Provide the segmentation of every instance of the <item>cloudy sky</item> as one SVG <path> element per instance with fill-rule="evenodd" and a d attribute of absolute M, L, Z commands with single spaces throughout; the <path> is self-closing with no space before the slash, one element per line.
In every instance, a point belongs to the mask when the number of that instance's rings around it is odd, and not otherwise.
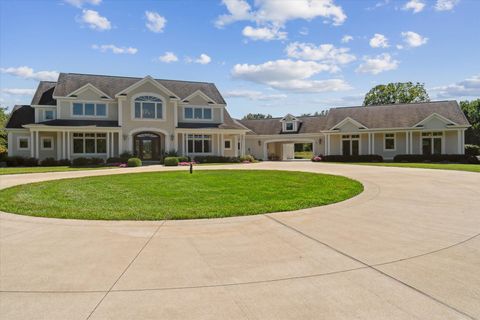
<path fill-rule="evenodd" d="M 2 0 L 0 6 L 0 105 L 11 107 L 15 104 L 28 104 L 39 80 L 55 80 L 59 72 L 70 72 L 160 78 L 214 82 L 225 97 L 233 116 L 240 117 L 249 112 L 269 113 L 278 116 L 288 112 L 299 113 L 320 111 L 332 106 L 348 106 L 361 104 L 365 93 L 376 84 L 401 81 L 424 82 L 432 99 L 469 99 L 480 96 L 480 18 L 480 0 L 374 0 L 370 1 L 316 0 L 129 1 L 89 0 L 16 1 Z"/>

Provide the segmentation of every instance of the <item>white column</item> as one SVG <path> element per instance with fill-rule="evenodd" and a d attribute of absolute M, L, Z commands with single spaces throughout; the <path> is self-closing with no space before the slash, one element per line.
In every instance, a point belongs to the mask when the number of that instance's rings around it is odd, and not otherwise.
<path fill-rule="evenodd" d="M 235 150 L 234 156 L 237 157 L 238 157 L 238 137 L 236 134 L 234 137 L 234 152 Z"/>
<path fill-rule="evenodd" d="M 405 154 L 409 154 L 409 132 L 407 132 L 409 131 L 405 132 Z"/>
<path fill-rule="evenodd" d="M 457 130 L 457 153 L 460 154 L 462 153 L 461 144 L 462 146 L 462 130 L 458 129 L 460 130 Z"/>
<path fill-rule="evenodd" d="M 174 147 L 173 147 L 175 152 L 176 152 L 180 151 L 178 149 L 178 134 L 179 133 L 175 132 L 172 134 L 174 135 L 174 139 L 173 141 Z"/>
<path fill-rule="evenodd" d="M 66 159 L 66 132 L 64 131 L 62 131 L 62 159 Z"/>
<path fill-rule="evenodd" d="M 330 155 L 331 151 L 331 145 L 330 147 L 331 141 L 331 135 L 329 134 L 327 134 L 327 150 L 326 154 L 329 155 Z"/>
<path fill-rule="evenodd" d="M 174 101 L 174 127 L 177 128 L 178 126 L 178 102 L 176 101 Z"/>
<path fill-rule="evenodd" d="M 61 133 L 59 130 L 57 133 L 56 145 L 55 146 L 57 150 L 57 160 L 60 160 L 61 158 Z"/>
<path fill-rule="evenodd" d="M 108 159 L 110 156 L 110 132 L 107 132 L 106 135 L 106 153 Z"/>
<path fill-rule="evenodd" d="M 370 154 L 372 154 L 371 141 L 371 133 L 368 133 L 368 154 L 372 155 Z"/>
<path fill-rule="evenodd" d="M 410 151 L 409 149 L 409 154 L 413 154 L 413 133 L 411 130 L 409 133 L 409 145 Z M 421 139 L 420 142 L 421 143 Z M 419 145 L 421 146 L 421 144 Z"/>
<path fill-rule="evenodd" d="M 218 134 L 216 135 L 217 143 L 217 154 L 220 155 L 221 153 L 221 141 L 220 134 Z"/>
<path fill-rule="evenodd" d="M 118 122 L 119 126 L 122 126 L 123 124 L 123 104 L 126 99 L 124 98 L 119 98 L 118 107 Z"/>
<path fill-rule="evenodd" d="M 461 135 L 461 154 L 464 154 L 465 152 L 465 130 L 462 130 Z"/>
<path fill-rule="evenodd" d="M 67 131 L 66 134 L 67 144 L 66 142 L 67 146 L 66 155 L 67 159 L 71 160 L 71 154 L 70 139 L 71 141 L 70 136 L 70 132 Z"/>
<path fill-rule="evenodd" d="M 445 142 L 446 138 L 445 133 L 445 131 L 442 131 L 441 147 L 441 153 L 444 154 L 446 153 Z"/>
<path fill-rule="evenodd" d="M 372 154 L 375 154 L 375 133 L 372 133 L 372 145 L 371 150 Z"/>
<path fill-rule="evenodd" d="M 245 144 L 246 140 L 246 137 L 244 133 L 241 137 L 242 137 L 242 148 L 241 152 L 242 150 L 241 155 L 244 156 L 245 154 L 246 148 Z M 313 145 L 312 148 L 313 150 Z"/>
<path fill-rule="evenodd" d="M 30 134 L 30 146 L 31 156 L 33 159 L 34 155 L 34 131 L 31 131 Z"/>
<path fill-rule="evenodd" d="M 186 155 L 185 150 L 186 146 L 185 145 L 185 133 L 181 133 L 182 145 L 182 155 L 184 156 Z"/>
<path fill-rule="evenodd" d="M 40 145 L 39 138 L 39 131 L 36 131 L 36 139 L 35 158 L 38 159 L 39 159 L 39 149 Z"/>
<path fill-rule="evenodd" d="M 224 148 L 225 144 L 224 143 L 224 136 L 225 135 L 221 134 L 221 156 L 224 156 L 225 151 Z"/>
<path fill-rule="evenodd" d="M 118 134 L 118 149 L 119 157 L 123 152 L 123 142 L 124 144 L 123 136 L 121 131 L 119 131 Z"/>

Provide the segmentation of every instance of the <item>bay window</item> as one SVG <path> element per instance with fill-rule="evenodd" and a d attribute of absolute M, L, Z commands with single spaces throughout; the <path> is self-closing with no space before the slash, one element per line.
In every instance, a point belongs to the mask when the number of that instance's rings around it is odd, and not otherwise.
<path fill-rule="evenodd" d="M 210 135 L 197 135 L 189 134 L 187 137 L 188 152 L 191 153 L 211 153 L 212 151 L 212 136 Z"/>
<path fill-rule="evenodd" d="M 73 133 L 73 154 L 106 154 L 106 133 Z"/>
<path fill-rule="evenodd" d="M 156 119 L 163 119 L 163 103 L 161 99 L 157 97 L 153 96 L 140 96 L 135 98 L 134 107 L 134 118 L 137 119 L 153 120 Z"/>

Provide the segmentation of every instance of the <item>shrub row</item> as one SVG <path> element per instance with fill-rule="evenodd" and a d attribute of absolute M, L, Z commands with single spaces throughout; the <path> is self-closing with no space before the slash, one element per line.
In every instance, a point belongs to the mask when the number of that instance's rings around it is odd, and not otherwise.
<path fill-rule="evenodd" d="M 470 155 L 454 154 L 437 154 L 431 155 L 404 154 L 400 155 L 396 155 L 393 160 L 395 162 L 446 162 L 461 163 L 478 164 L 480 163 L 479 159 L 475 156 Z"/>
<path fill-rule="evenodd" d="M 480 145 L 468 144 L 466 145 L 465 146 L 465 154 L 473 156 L 480 155 Z"/>
<path fill-rule="evenodd" d="M 56 159 L 49 157 L 51 158 L 47 158 L 41 161 L 40 160 L 40 165 L 43 166 L 69 166 L 71 165 L 71 161 L 67 159 L 56 160 Z"/>
<path fill-rule="evenodd" d="M 105 164 L 104 160 L 101 158 L 96 158 L 94 157 L 90 158 L 84 157 L 80 157 L 72 160 L 72 165 L 75 166 L 97 166 Z"/>
<path fill-rule="evenodd" d="M 198 163 L 240 163 L 240 158 L 236 157 L 214 156 L 213 155 L 209 156 L 196 156 L 194 160 Z"/>
<path fill-rule="evenodd" d="M 343 155 L 328 155 L 326 156 L 319 156 L 321 159 L 321 161 L 330 162 L 383 162 L 383 157 L 379 155 L 351 155 L 347 156 Z M 317 157 L 313 157 L 312 161 L 316 161 Z"/>

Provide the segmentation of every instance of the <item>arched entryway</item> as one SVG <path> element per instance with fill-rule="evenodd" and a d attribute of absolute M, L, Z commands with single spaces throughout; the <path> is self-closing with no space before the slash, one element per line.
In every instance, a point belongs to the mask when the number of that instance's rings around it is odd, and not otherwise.
<path fill-rule="evenodd" d="M 136 134 L 135 133 L 133 141 L 134 145 L 133 148 L 135 156 L 136 156 L 143 160 L 158 160 L 160 157 L 162 152 L 161 147 L 162 144 L 161 137 L 159 134 L 151 132 L 140 132 Z"/>

